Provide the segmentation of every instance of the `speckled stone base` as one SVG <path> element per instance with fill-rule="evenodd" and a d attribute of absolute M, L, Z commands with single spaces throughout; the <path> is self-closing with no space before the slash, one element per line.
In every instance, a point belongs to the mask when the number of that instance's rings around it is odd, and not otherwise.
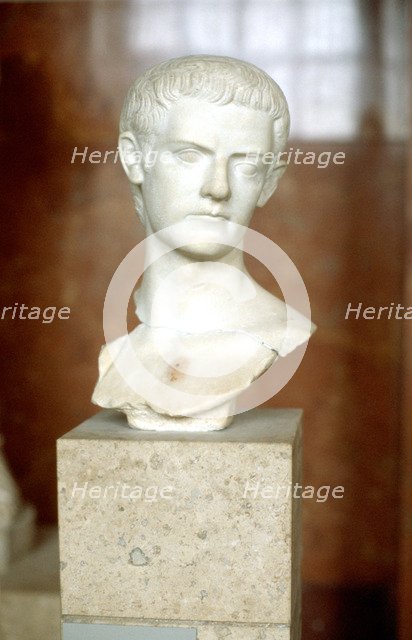
<path fill-rule="evenodd" d="M 299 502 L 291 497 L 291 487 L 300 479 L 300 410 L 252 410 L 236 417 L 232 425 L 221 431 L 203 433 L 153 432 L 130 429 L 123 415 L 110 411 L 103 411 L 58 440 L 59 520 L 62 603 L 62 613 L 66 616 L 90 616 L 102 619 L 157 621 L 158 626 L 186 624 L 181 621 L 196 621 L 200 640 L 217 640 L 234 637 L 238 640 L 295 640 L 299 637 L 300 599 L 300 541 Z"/>

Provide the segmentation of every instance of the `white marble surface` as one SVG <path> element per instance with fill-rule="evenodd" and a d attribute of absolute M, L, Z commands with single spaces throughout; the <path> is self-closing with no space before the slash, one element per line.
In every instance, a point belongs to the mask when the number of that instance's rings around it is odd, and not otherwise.
<path fill-rule="evenodd" d="M 253 280 L 244 265 L 243 240 L 255 208 L 264 206 L 275 190 L 286 165 L 278 156 L 286 142 L 289 129 L 288 107 L 281 89 L 265 72 L 246 62 L 218 56 L 188 56 L 157 65 L 138 78 L 129 91 L 121 116 L 119 146 L 121 161 L 131 185 L 137 212 L 149 239 L 146 245 L 146 267 L 136 298 L 136 312 L 142 324 L 129 334 L 103 347 L 99 360 L 99 379 L 93 394 L 93 402 L 105 408 L 117 408 L 127 415 L 130 426 L 145 429 L 203 431 L 225 428 L 231 422 L 236 398 L 267 370 L 278 356 L 284 357 L 308 340 L 313 326 L 302 324 L 297 313 L 292 323 L 283 301 L 268 293 Z M 157 382 L 163 383 L 154 400 L 148 389 Z M 114 305 L 113 313 L 119 313 L 118 305 Z"/>

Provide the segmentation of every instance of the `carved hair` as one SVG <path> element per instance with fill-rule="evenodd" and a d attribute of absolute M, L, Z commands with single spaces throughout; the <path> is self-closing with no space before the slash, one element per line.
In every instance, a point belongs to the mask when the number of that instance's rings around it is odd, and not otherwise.
<path fill-rule="evenodd" d="M 289 132 L 289 114 L 286 99 L 280 88 L 272 78 L 262 70 L 250 63 L 233 58 L 209 55 L 194 55 L 168 60 L 149 69 L 135 81 L 128 91 L 122 110 L 120 122 L 120 133 L 128 131 L 135 133 L 144 154 L 148 151 L 156 134 L 156 127 L 172 104 L 182 97 L 191 97 L 222 105 L 232 103 L 268 113 L 273 119 L 273 153 L 278 154 L 285 146 Z M 141 207 L 140 188 L 132 185 L 136 206 Z M 275 169 L 277 163 L 268 166 L 268 174 Z"/>

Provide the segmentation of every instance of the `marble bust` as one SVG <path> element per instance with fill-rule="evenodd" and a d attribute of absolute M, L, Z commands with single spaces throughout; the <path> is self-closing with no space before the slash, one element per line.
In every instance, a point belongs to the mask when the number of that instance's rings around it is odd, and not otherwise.
<path fill-rule="evenodd" d="M 171 248 L 145 270 L 140 286 L 135 295 L 136 311 L 140 323 L 129 335 L 116 339 L 115 354 L 105 344 L 99 358 L 99 377 L 92 399 L 95 404 L 124 412 L 131 427 L 154 430 L 204 431 L 224 428 L 231 422 L 237 396 L 265 371 L 278 356 L 285 356 L 310 337 L 297 324 L 285 342 L 285 303 L 269 293 L 253 280 L 245 267 L 240 230 L 247 228 L 256 207 L 262 207 L 272 195 L 285 168 L 277 159 L 286 142 L 289 130 L 289 115 L 286 100 L 278 85 L 264 72 L 253 65 L 233 58 L 214 56 L 188 56 L 167 61 L 149 69 L 132 85 L 125 100 L 120 123 L 119 151 L 123 167 L 130 182 L 136 210 L 150 242 L 146 251 L 153 254 L 161 244 Z M 172 389 L 185 392 L 179 403 L 165 391 L 156 401 L 144 397 L 130 381 L 138 363 Z M 130 371 L 130 378 L 120 374 L 117 359 Z"/>

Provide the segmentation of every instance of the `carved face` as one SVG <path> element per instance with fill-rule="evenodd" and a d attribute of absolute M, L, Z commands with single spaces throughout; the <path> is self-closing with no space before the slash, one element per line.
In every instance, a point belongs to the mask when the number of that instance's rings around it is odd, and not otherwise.
<path fill-rule="evenodd" d="M 150 156 L 150 166 L 146 166 L 135 182 L 140 184 L 144 206 L 144 224 L 148 234 L 164 229 L 175 223 L 183 221 L 192 241 L 180 250 L 200 259 L 216 258 L 232 249 L 222 245 L 227 241 L 232 242 L 234 234 L 228 220 L 247 227 L 256 205 L 262 205 L 272 193 L 264 194 L 265 179 L 268 167 L 263 161 L 263 156 L 272 150 L 272 121 L 269 114 L 233 104 L 219 105 L 186 97 L 174 103 L 158 127 L 157 134 Z"/>

